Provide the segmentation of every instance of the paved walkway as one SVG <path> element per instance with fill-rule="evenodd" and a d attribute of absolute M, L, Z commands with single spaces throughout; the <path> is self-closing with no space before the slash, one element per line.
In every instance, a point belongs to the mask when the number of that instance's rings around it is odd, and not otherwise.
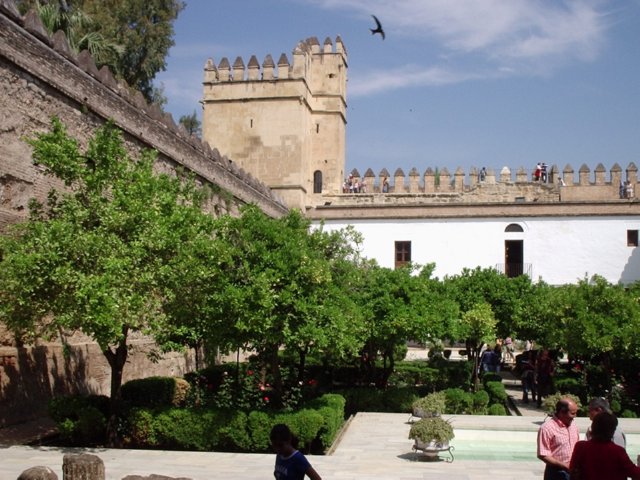
<path fill-rule="evenodd" d="M 542 478 L 543 464 L 535 458 L 536 431 L 545 417 L 497 417 L 460 415 L 450 416 L 456 436 L 452 443 L 455 448 L 455 462 L 421 460 L 411 451 L 412 441 L 407 438 L 409 429 L 408 414 L 360 413 L 355 416 L 338 445 L 333 455 L 309 457 L 311 462 L 324 479 L 362 480 L 367 479 L 435 480 L 445 478 L 449 480 L 530 480 Z M 62 458 L 65 453 L 87 451 L 98 454 L 105 463 L 107 480 L 119 480 L 129 474 L 147 475 L 154 473 L 176 477 L 183 476 L 196 480 L 225 479 L 230 478 L 239 480 L 260 479 L 272 479 L 274 456 L 267 454 L 244 454 L 102 449 L 87 450 L 40 447 L 13 446 L 0 449 L 0 480 L 15 480 L 24 469 L 37 465 L 50 466 L 62 480 L 61 470 Z M 633 460 L 640 451 L 640 420 L 621 419 L 621 425 L 628 437 L 628 451 Z M 577 419 L 580 430 L 584 432 L 589 422 L 585 417 Z"/>

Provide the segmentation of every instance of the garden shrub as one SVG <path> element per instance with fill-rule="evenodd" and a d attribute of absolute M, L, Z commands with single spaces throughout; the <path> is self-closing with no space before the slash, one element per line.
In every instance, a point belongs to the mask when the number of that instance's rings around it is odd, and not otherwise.
<path fill-rule="evenodd" d="M 585 384 L 579 379 L 571 377 L 562 377 L 554 379 L 554 385 L 557 391 L 564 393 L 570 393 L 577 396 L 586 398 L 587 394 L 587 388 Z"/>
<path fill-rule="evenodd" d="M 124 384 L 121 391 L 122 398 L 129 406 L 136 407 L 179 406 L 184 404 L 187 398 L 190 386 L 186 380 L 173 377 L 165 377 L 155 376 L 130 381 Z"/>
<path fill-rule="evenodd" d="M 621 418 L 638 418 L 637 414 L 633 411 L 629 409 L 626 409 L 622 411 L 620 415 Z"/>
<path fill-rule="evenodd" d="M 479 390 L 473 394 L 472 399 L 472 408 L 471 413 L 479 415 L 482 415 L 486 413 L 490 398 L 488 393 L 483 390 Z"/>
<path fill-rule="evenodd" d="M 504 405 L 495 403 L 489 406 L 487 411 L 489 415 L 493 415 L 498 416 L 503 415 L 507 415 L 507 413 Z"/>
<path fill-rule="evenodd" d="M 507 399 L 507 394 L 504 385 L 500 382 L 496 382 L 490 381 L 485 384 L 484 389 L 489 394 L 490 404 L 503 404 Z"/>
<path fill-rule="evenodd" d="M 502 378 L 498 373 L 492 372 L 484 372 L 482 376 L 482 381 L 483 385 L 486 385 L 486 383 L 491 382 L 502 382 Z"/>
<path fill-rule="evenodd" d="M 410 387 L 399 387 L 397 388 L 390 388 L 384 391 L 383 396 L 383 407 L 385 412 L 395 412 L 410 413 L 412 410 L 412 403 L 419 398 L 415 390 Z"/>
<path fill-rule="evenodd" d="M 453 414 L 464 414 L 470 412 L 473 404 L 473 398 L 471 394 L 459 388 L 450 388 L 445 390 L 446 404 L 446 413 Z"/>
<path fill-rule="evenodd" d="M 226 410 L 213 410 L 206 408 L 181 408 L 167 407 L 158 409 L 136 408 L 130 410 L 126 420 L 127 430 L 125 441 L 131 446 L 208 451 L 215 450 L 254 452 L 270 451 L 269 435 L 272 427 L 277 423 L 286 423 L 299 440 L 301 449 L 309 450 L 314 444 L 323 449 L 329 446 L 333 440 L 343 421 L 345 400 L 338 395 L 325 395 L 310 403 L 309 408 L 292 413 L 281 413 L 277 414 L 255 411 L 249 413 Z"/>
<path fill-rule="evenodd" d="M 350 388 L 337 390 L 336 392 L 344 397 L 346 401 L 345 411 L 348 416 L 360 412 L 384 412 L 383 391 L 382 391 L 374 387 L 362 387 L 360 388 Z"/>
<path fill-rule="evenodd" d="M 272 418 L 267 413 L 258 411 L 249 412 L 248 419 L 248 426 L 249 432 L 252 442 L 252 449 L 255 451 L 267 451 L 270 447 L 270 431 L 275 424 Z"/>
<path fill-rule="evenodd" d="M 288 425 L 293 434 L 297 437 L 299 444 L 299 448 L 308 451 L 314 439 L 319 435 L 320 431 L 324 424 L 324 417 L 318 412 L 311 409 L 303 409 L 294 413 L 281 414 L 276 416 L 274 424 L 283 423 Z"/>
<path fill-rule="evenodd" d="M 239 411 L 234 414 L 228 423 L 219 430 L 222 447 L 226 449 L 241 451 L 253 451 L 253 442 L 248 429 L 248 417 L 245 412 Z"/>
<path fill-rule="evenodd" d="M 576 396 L 572 394 L 566 394 L 558 392 L 543 399 L 543 408 L 547 413 L 551 415 L 555 413 L 555 407 L 557 403 L 561 398 L 565 397 L 570 398 L 575 402 L 579 409 L 582 407 L 580 399 Z"/>
<path fill-rule="evenodd" d="M 49 414 L 56 423 L 62 439 L 73 444 L 83 445 L 101 443 L 105 438 L 107 418 L 109 411 L 109 397 L 95 395 L 85 396 L 78 396 L 56 397 L 50 401 L 48 407 Z"/>

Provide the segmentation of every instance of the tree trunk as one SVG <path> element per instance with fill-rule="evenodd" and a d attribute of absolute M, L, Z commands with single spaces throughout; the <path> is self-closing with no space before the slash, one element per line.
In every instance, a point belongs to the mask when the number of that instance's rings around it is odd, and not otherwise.
<path fill-rule="evenodd" d="M 117 436 L 117 415 L 119 411 L 123 373 L 124 366 L 126 362 L 128 354 L 127 338 L 128 334 L 128 327 L 124 326 L 122 332 L 123 334 L 115 350 L 108 348 L 102 352 L 109 362 L 111 369 L 111 390 L 109 418 L 107 424 L 107 441 L 109 446 L 116 446 L 118 441 Z"/>
<path fill-rule="evenodd" d="M 269 348 L 268 356 L 269 354 L 269 362 L 271 369 L 271 373 L 273 378 L 274 386 L 274 398 L 271 399 L 272 404 L 277 408 L 280 408 L 282 405 L 283 389 L 281 374 L 279 366 L 278 347 L 277 345 L 274 345 Z"/>
<path fill-rule="evenodd" d="M 306 356 L 308 351 L 308 347 L 304 347 L 304 348 L 299 349 L 299 356 L 298 375 L 298 379 L 297 377 L 298 382 L 303 382 L 304 380 L 304 373 L 306 362 Z"/>

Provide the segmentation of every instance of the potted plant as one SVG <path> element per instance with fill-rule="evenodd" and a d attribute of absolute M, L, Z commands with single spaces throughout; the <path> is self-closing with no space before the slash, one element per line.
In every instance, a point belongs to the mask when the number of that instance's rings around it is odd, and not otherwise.
<path fill-rule="evenodd" d="M 435 456 L 440 451 L 449 449 L 449 441 L 454 438 L 453 426 L 447 421 L 439 417 L 431 417 L 421 419 L 412 425 L 409 434 L 409 438 L 415 441 L 414 449 L 423 451 L 426 455 Z"/>
<path fill-rule="evenodd" d="M 444 390 L 439 392 L 431 393 L 424 397 L 417 400 L 412 404 L 413 416 L 422 418 L 438 416 L 445 412 L 445 394 Z"/>

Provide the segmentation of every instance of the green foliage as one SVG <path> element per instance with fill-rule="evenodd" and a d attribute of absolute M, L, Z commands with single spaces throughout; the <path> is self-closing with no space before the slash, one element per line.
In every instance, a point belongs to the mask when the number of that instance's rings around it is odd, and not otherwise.
<path fill-rule="evenodd" d="M 496 403 L 489 406 L 487 411 L 488 415 L 503 416 L 507 415 L 506 409 L 504 405 Z"/>
<path fill-rule="evenodd" d="M 459 388 L 450 388 L 445 390 L 446 406 L 446 413 L 451 414 L 463 414 L 470 413 L 472 410 L 474 399 L 472 394 Z"/>
<path fill-rule="evenodd" d="M 502 382 L 502 378 L 499 374 L 492 372 L 485 372 L 482 376 L 482 381 L 484 385 L 489 382 Z"/>
<path fill-rule="evenodd" d="M 562 393 L 570 393 L 576 396 L 586 398 L 587 394 L 585 385 L 582 379 L 569 377 L 555 377 L 554 380 L 554 385 L 557 390 Z"/>
<path fill-rule="evenodd" d="M 249 344 L 256 350 L 258 359 L 268 366 L 272 377 L 276 403 L 280 401 L 284 392 L 278 354 L 281 347 L 294 352 L 320 352 L 338 358 L 356 353 L 360 347 L 363 328 L 358 311 L 351 294 L 354 287 L 351 278 L 357 269 L 354 264 L 357 254 L 351 242 L 356 240 L 354 236 L 344 231 L 328 233 L 319 229 L 310 231 L 310 222 L 296 210 L 279 219 L 270 219 L 255 206 L 246 206 L 239 218 L 223 217 L 218 220 L 216 241 L 221 245 L 223 254 L 216 259 L 222 274 L 208 300 L 218 308 L 209 319 L 209 341 L 226 349 L 233 349 Z"/>
<path fill-rule="evenodd" d="M 444 413 L 446 405 L 446 393 L 441 391 L 428 394 L 428 395 L 413 402 L 412 406 L 414 414 L 422 412 L 424 416 L 428 416 L 439 415 Z"/>
<path fill-rule="evenodd" d="M 410 429 L 409 438 L 412 439 L 417 439 L 424 443 L 429 443 L 434 440 L 438 443 L 447 443 L 455 437 L 451 424 L 440 417 L 430 417 L 428 418 L 423 418 L 413 424 Z"/>
<path fill-rule="evenodd" d="M 141 379 L 132 380 L 124 384 L 121 391 L 122 399 L 131 406 L 138 407 L 175 406 L 180 406 L 184 404 L 187 398 L 190 386 L 184 379 L 173 377 L 165 377 L 155 376 Z"/>
<path fill-rule="evenodd" d="M 490 398 L 489 394 L 485 390 L 480 390 L 472 394 L 472 413 L 478 415 L 482 415 L 486 413 L 488 404 L 489 404 Z"/>
<path fill-rule="evenodd" d="M 633 411 L 628 409 L 624 409 L 620 415 L 621 418 L 638 418 L 638 415 Z"/>
<path fill-rule="evenodd" d="M 286 423 L 300 442 L 300 448 L 308 450 L 317 443 L 321 450 L 329 447 L 341 425 L 344 417 L 344 399 L 337 395 L 327 395 L 317 399 L 304 409 L 289 413 L 272 413 L 253 411 L 249 413 L 226 410 L 213 410 L 206 408 L 177 408 L 171 407 L 159 409 L 138 408 L 130 410 L 125 423 L 127 427 L 125 438 L 130 446 L 208 451 L 216 450 L 252 452 L 262 452 L 270 450 L 269 434 L 274 424 Z"/>
<path fill-rule="evenodd" d="M 80 330 L 97 342 L 112 367 L 112 399 L 115 403 L 119 397 L 122 371 L 127 358 L 127 341 L 130 333 L 136 331 L 154 336 L 162 349 L 179 348 L 196 335 L 194 322 L 202 319 L 195 293 L 176 299 L 177 285 L 183 285 L 197 272 L 209 272 L 215 253 L 211 251 L 212 219 L 201 210 L 204 198 L 191 179 L 157 174 L 153 171 L 154 154 L 146 151 L 135 161 L 127 155 L 120 132 L 109 124 L 97 130 L 85 150 L 81 151 L 76 140 L 69 137 L 64 126 L 54 118 L 51 131 L 31 140 L 34 160 L 43 166 L 46 174 L 57 178 L 71 188 L 63 193 L 51 192 L 46 206 L 33 203 L 29 220 L 15 227 L 10 234 L 0 238 L 0 319 L 22 338 L 58 335 L 60 331 Z M 184 323 L 175 304 L 191 300 L 190 324 Z M 200 292 L 194 281 L 188 287 L 194 292 Z M 206 275 L 207 285 L 211 284 L 212 276 Z"/>
<path fill-rule="evenodd" d="M 489 396 L 491 405 L 496 403 L 503 404 L 507 399 L 507 394 L 504 385 L 500 382 L 491 381 L 486 383 L 484 387 Z"/>
<path fill-rule="evenodd" d="M 543 399 L 543 408 L 549 415 L 553 415 L 555 412 L 555 408 L 558 401 L 562 398 L 569 398 L 575 402 L 579 410 L 582 406 L 580 399 L 576 396 L 569 393 L 565 393 L 557 392 Z"/>
<path fill-rule="evenodd" d="M 186 131 L 190 135 L 200 137 L 201 133 L 201 123 L 198 118 L 196 111 L 194 110 L 192 114 L 188 115 L 184 115 L 180 117 L 178 122 Z"/>
<path fill-rule="evenodd" d="M 62 439 L 74 445 L 92 445 L 104 442 L 106 430 L 106 416 L 108 412 L 108 398 L 101 396 L 72 396 L 70 397 L 55 397 L 49 403 L 48 410 L 51 417 L 56 423 Z"/>

